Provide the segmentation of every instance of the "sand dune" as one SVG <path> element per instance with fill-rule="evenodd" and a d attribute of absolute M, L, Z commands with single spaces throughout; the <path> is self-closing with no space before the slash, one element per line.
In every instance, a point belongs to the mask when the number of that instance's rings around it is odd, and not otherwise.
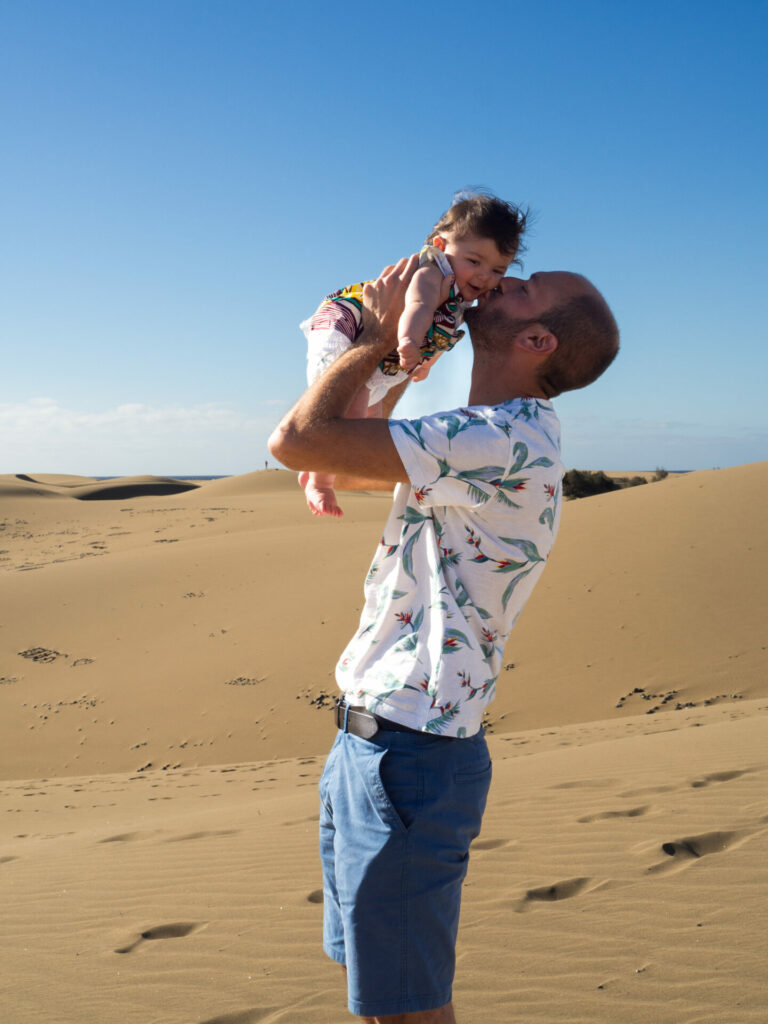
<path fill-rule="evenodd" d="M 3 1021 L 63 1024 L 240 1024 L 347 1020 L 341 976 L 318 949 L 322 910 L 316 854 L 316 782 L 333 733 L 328 713 L 335 659 L 355 625 L 362 599 L 362 580 L 389 504 L 386 494 L 344 495 L 344 522 L 317 521 L 308 515 L 293 474 L 271 470 L 153 493 L 146 488 L 179 484 L 162 478 L 94 479 L 32 474 L 0 477 L 0 854 Z M 768 697 L 764 514 L 768 463 L 684 476 L 568 504 L 551 564 L 511 638 L 489 725 L 495 760 L 494 782 L 483 834 L 474 847 L 460 941 L 456 1000 L 461 1023 L 518 1021 L 648 1024 L 750 1024 L 765 1020 L 764 913 L 768 835 Z"/>

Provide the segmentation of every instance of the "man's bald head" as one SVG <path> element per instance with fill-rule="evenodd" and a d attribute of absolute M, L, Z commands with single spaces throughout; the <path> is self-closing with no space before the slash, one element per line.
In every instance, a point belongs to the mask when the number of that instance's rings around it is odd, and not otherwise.
<path fill-rule="evenodd" d="M 544 311 L 537 318 L 558 340 L 557 348 L 544 361 L 539 369 L 539 382 L 544 393 L 551 398 L 566 391 L 580 389 L 594 382 L 611 364 L 619 350 L 619 331 L 614 317 L 604 297 L 585 277 L 573 275 L 583 287 Z"/>

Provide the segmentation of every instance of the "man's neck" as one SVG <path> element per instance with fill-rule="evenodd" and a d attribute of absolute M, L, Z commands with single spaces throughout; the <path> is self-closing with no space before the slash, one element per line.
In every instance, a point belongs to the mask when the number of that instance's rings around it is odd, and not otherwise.
<path fill-rule="evenodd" d="M 524 376 L 511 378 L 508 368 L 499 366 L 496 360 L 485 359 L 479 352 L 475 351 L 469 398 L 469 405 L 498 405 L 516 398 L 533 397 L 546 398 L 537 382 Z"/>

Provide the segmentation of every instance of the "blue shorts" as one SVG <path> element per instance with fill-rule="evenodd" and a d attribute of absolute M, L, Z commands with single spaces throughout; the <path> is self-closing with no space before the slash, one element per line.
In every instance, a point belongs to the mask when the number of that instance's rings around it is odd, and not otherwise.
<path fill-rule="evenodd" d="M 320 846 L 324 883 L 324 949 L 333 960 L 346 965 L 350 1012 L 362 1016 L 383 1016 L 438 1008 L 451 1001 L 462 883 L 467 869 L 470 843 L 479 833 L 491 777 L 490 758 L 483 733 L 460 739 L 421 733 L 380 731 L 370 740 L 339 731 L 320 779 Z"/>

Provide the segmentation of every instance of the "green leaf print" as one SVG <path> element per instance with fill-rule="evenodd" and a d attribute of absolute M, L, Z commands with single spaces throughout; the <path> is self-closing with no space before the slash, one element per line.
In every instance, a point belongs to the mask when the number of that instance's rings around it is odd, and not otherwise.
<path fill-rule="evenodd" d="M 401 639 L 391 648 L 393 652 L 411 652 L 415 650 L 418 644 L 418 637 L 416 633 L 411 633 Z"/>
<path fill-rule="evenodd" d="M 468 592 L 460 579 L 457 578 L 455 590 L 456 599 L 456 603 L 459 608 L 461 608 L 468 603 L 470 603 L 470 597 Z"/>
<path fill-rule="evenodd" d="M 489 494 L 473 484 L 467 484 L 467 492 L 469 496 L 475 504 L 484 504 L 488 502 L 490 498 Z"/>
<path fill-rule="evenodd" d="M 391 687 L 374 695 L 368 695 L 375 704 L 377 706 L 385 703 L 391 696 L 404 690 L 412 690 L 418 692 L 423 692 L 420 687 L 410 684 L 401 685 L 395 681 Z"/>
<path fill-rule="evenodd" d="M 535 467 L 551 467 L 554 461 L 547 457 L 540 457 L 529 463 L 523 468 L 528 469 Z"/>
<path fill-rule="evenodd" d="M 513 448 L 513 454 L 515 461 L 508 471 L 508 475 L 513 475 L 519 472 L 524 465 L 528 457 L 528 447 L 525 443 L 518 441 Z"/>
<path fill-rule="evenodd" d="M 497 497 L 500 502 L 507 507 L 519 509 L 521 508 L 521 505 L 515 502 L 510 498 L 500 489 L 497 492 Z"/>
<path fill-rule="evenodd" d="M 499 483 L 499 488 L 505 491 L 513 491 L 515 492 L 525 490 L 529 478 L 525 477 L 508 477 Z"/>
<path fill-rule="evenodd" d="M 456 478 L 464 481 L 473 480 L 494 483 L 498 483 L 501 479 L 503 475 L 503 467 L 491 465 L 463 471 L 456 474 Z"/>
<path fill-rule="evenodd" d="M 444 653 L 450 653 L 459 650 L 462 645 L 467 647 L 472 648 L 472 644 L 465 634 L 458 630 L 454 629 L 447 629 L 444 633 L 442 649 Z"/>
<path fill-rule="evenodd" d="M 446 425 L 446 437 L 449 442 L 449 447 L 452 439 L 460 433 L 474 426 L 487 426 L 486 420 L 483 418 L 466 411 L 462 410 L 466 418 L 462 418 L 452 415 L 442 415 L 437 417 L 437 421 Z"/>
<path fill-rule="evenodd" d="M 415 441 L 423 449 L 426 447 L 422 439 L 421 434 L 422 425 L 420 420 L 412 421 L 397 421 L 397 426 L 404 431 L 404 433 Z"/>
<path fill-rule="evenodd" d="M 440 733 L 450 721 L 454 719 L 459 714 L 461 703 L 459 700 L 455 706 L 450 703 L 440 708 L 441 714 L 429 721 L 425 727 L 425 731 Z"/>
<path fill-rule="evenodd" d="M 413 558 L 412 553 L 414 545 L 418 539 L 423 529 L 423 522 L 403 546 L 403 550 L 401 564 L 405 573 L 416 583 L 416 578 L 413 572 Z"/>
<path fill-rule="evenodd" d="M 439 417 L 439 421 L 446 425 L 446 437 L 449 442 L 449 448 L 450 446 L 450 441 L 462 430 L 460 418 L 453 416 Z"/>
<path fill-rule="evenodd" d="M 548 527 L 551 532 L 554 526 L 554 510 L 551 508 L 545 508 L 539 517 L 539 523 Z"/>
<path fill-rule="evenodd" d="M 502 574 L 514 572 L 525 567 L 528 563 L 527 561 L 519 562 L 505 559 L 497 562 L 497 566 L 493 571 L 496 573 L 502 573 Z"/>
<path fill-rule="evenodd" d="M 528 568 L 521 572 L 509 583 L 502 596 L 502 605 L 504 610 L 506 611 L 507 605 L 516 587 L 536 566 L 531 564 Z"/>
<path fill-rule="evenodd" d="M 408 505 L 405 512 L 397 518 L 409 524 L 415 524 L 429 520 L 432 516 L 422 513 L 421 511 Z"/>
<path fill-rule="evenodd" d="M 537 546 L 531 541 L 524 539 L 516 539 L 504 537 L 498 538 L 504 543 L 519 548 L 524 554 L 528 561 L 540 562 L 544 560 L 538 552 Z"/>

